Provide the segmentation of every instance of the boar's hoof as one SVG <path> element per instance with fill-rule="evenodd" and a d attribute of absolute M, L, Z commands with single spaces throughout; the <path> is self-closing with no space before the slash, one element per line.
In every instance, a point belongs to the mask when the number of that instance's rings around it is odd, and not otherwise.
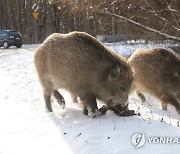
<path fill-rule="evenodd" d="M 59 92 L 58 90 L 53 90 L 53 95 L 54 97 L 57 101 L 59 105 L 62 105 L 63 110 L 65 107 L 65 101 L 63 97 Z"/>
<path fill-rule="evenodd" d="M 65 102 L 64 98 L 62 99 L 57 101 L 59 105 L 61 105 L 64 110 L 65 106 Z"/>
<path fill-rule="evenodd" d="M 84 115 L 88 115 L 88 111 L 87 107 L 84 107 L 83 112 Z"/>
<path fill-rule="evenodd" d="M 88 116 L 91 118 L 93 118 L 101 114 L 99 112 L 97 108 L 94 112 L 91 108 L 91 110 L 88 110 Z"/>
<path fill-rule="evenodd" d="M 46 108 L 46 113 L 50 113 L 53 112 L 52 108 Z"/>

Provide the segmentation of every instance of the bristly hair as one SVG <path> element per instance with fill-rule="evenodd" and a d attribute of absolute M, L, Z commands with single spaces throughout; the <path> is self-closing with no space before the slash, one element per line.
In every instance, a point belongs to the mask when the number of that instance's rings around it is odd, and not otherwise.
<path fill-rule="evenodd" d="M 116 52 L 111 49 L 107 47 L 102 43 L 99 41 L 94 37 L 84 32 L 78 32 L 74 31 L 76 32 L 71 32 L 74 36 L 76 40 L 77 41 L 81 43 L 82 44 L 83 44 L 87 45 L 95 50 L 92 51 L 101 51 L 101 53 L 95 53 L 107 58 L 108 56 L 109 60 L 113 61 L 117 63 L 119 63 L 119 59 L 124 60 L 122 61 L 126 62 L 125 58 L 119 56 Z"/>

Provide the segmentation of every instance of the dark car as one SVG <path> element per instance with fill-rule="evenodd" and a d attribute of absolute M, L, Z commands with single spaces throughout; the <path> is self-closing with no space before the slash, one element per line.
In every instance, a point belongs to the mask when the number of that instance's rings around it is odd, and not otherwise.
<path fill-rule="evenodd" d="M 4 46 L 2 47 L 7 48 L 11 46 L 17 46 L 15 47 L 19 48 L 21 47 L 23 43 L 22 39 L 22 35 L 18 32 L 13 30 L 0 30 L 0 47 Z"/>

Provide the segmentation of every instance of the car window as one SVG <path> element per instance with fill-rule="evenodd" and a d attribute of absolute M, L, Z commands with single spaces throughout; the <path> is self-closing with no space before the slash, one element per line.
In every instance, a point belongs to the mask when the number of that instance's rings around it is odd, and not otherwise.
<path fill-rule="evenodd" d="M 7 36 L 7 33 L 2 31 L 0 33 L 0 37 L 4 37 Z"/>
<path fill-rule="evenodd" d="M 11 31 L 10 34 L 12 36 L 19 36 L 20 34 L 19 33 L 15 31 Z"/>

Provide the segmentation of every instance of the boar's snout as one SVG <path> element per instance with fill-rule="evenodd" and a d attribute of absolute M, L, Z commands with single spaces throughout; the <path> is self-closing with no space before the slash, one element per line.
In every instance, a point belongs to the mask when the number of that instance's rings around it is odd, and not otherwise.
<path fill-rule="evenodd" d="M 124 106 L 122 107 L 128 106 L 128 94 L 127 94 L 123 96 L 122 95 L 117 97 L 114 96 L 108 99 L 108 105 L 113 106 L 119 105 Z"/>

